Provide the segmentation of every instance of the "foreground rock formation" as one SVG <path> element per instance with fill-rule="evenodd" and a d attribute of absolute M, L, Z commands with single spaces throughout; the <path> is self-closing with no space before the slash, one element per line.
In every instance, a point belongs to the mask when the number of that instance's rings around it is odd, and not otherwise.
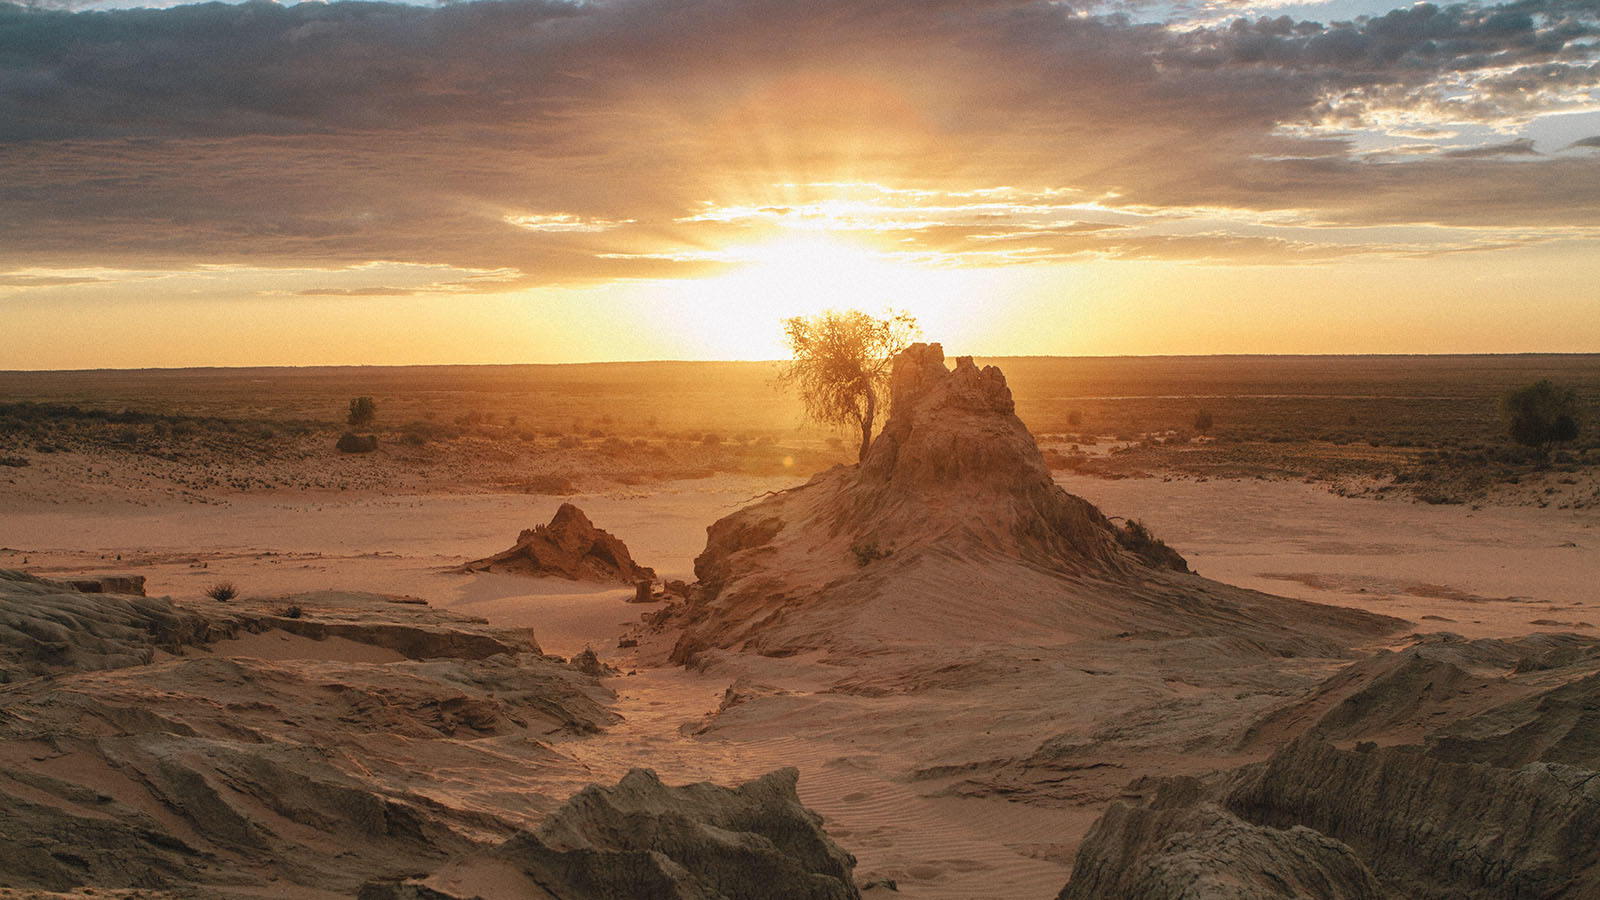
<path fill-rule="evenodd" d="M 221 636 L 203 616 L 175 607 L 168 599 L 143 597 L 141 578 L 138 594 L 111 595 L 98 591 L 85 593 L 72 583 L 41 578 L 10 570 L 0 570 L 0 684 L 32 676 L 123 667 L 150 662 L 158 649 L 171 652 Z"/>
<path fill-rule="evenodd" d="M 1513 641 L 1471 641 L 1438 634 L 1411 647 L 1355 664 L 1311 693 L 1264 718 L 1252 737 L 1297 721 L 1299 736 L 1264 762 L 1206 778 L 1167 779 L 1137 786 L 1143 800 L 1115 802 L 1086 837 L 1062 900 L 1115 896 L 1135 900 L 1320 897 L 1329 900 L 1488 900 L 1492 898 L 1578 898 L 1600 894 L 1600 642 L 1568 635 L 1536 635 Z"/>
<path fill-rule="evenodd" d="M 309 891 L 353 893 L 368 878 L 402 876 L 503 839 L 555 804 L 576 775 L 545 742 L 565 735 L 593 733 L 615 721 L 608 690 L 560 660 L 542 655 L 526 630 L 500 629 L 395 598 L 330 592 L 275 599 L 185 606 L 163 599 L 74 593 L 39 578 L 0 572 L 7 684 L 0 707 L 0 884 L 32 889 L 161 888 L 213 895 L 279 881 L 278 895 Z M 541 794 L 534 771 L 555 776 L 551 794 Z"/>
<path fill-rule="evenodd" d="M 854 858 L 839 848 L 821 828 L 821 818 L 803 807 L 795 793 L 797 771 L 783 769 L 731 790 L 707 783 L 667 787 L 650 770 L 634 769 L 613 786 L 592 785 L 577 794 L 536 829 L 522 832 L 486 854 L 458 861 L 430 878 L 406 883 L 372 883 L 362 889 L 361 900 L 454 900 L 449 885 L 473 880 L 472 873 L 486 869 L 511 870 L 516 875 L 497 879 L 489 900 L 517 897 L 553 897 L 562 900 L 855 900 L 860 896 L 852 880 Z"/>
<path fill-rule="evenodd" d="M 813 649 L 866 653 L 957 637 L 967 643 L 1010 640 L 1020 632 L 1067 640 L 1136 633 L 1145 637 L 1224 636 L 1284 655 L 1339 655 L 1350 644 L 1395 627 L 1393 622 L 1370 614 L 1289 601 L 1204 580 L 1189 573 L 1184 559 L 1136 525 L 1117 526 L 1091 504 L 1057 487 L 1033 438 L 1017 416 L 1003 374 L 995 367 L 979 369 L 965 356 L 949 371 L 939 344 L 916 344 L 892 364 L 890 417 L 860 466 L 834 468 L 797 487 L 741 510 L 713 524 L 695 567 L 700 589 L 679 618 L 684 629 L 672 657 L 682 663 L 709 648 L 741 648 L 768 655 L 788 655 Z"/>
<path fill-rule="evenodd" d="M 606 531 L 596 528 L 583 512 L 571 503 L 563 503 L 549 524 L 522 531 L 513 547 L 500 553 L 468 563 L 459 570 L 465 572 L 480 571 L 503 572 L 536 576 L 551 575 L 574 580 L 632 584 L 655 579 L 654 569 L 636 564 L 624 543 Z"/>

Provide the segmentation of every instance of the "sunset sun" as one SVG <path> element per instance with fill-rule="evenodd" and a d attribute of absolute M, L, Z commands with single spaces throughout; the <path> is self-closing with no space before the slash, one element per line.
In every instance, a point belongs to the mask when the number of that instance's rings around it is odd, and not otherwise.
<path fill-rule="evenodd" d="M 875 311 L 891 308 L 909 309 L 925 322 L 943 323 L 953 302 L 970 288 L 976 273 L 930 264 L 912 255 L 884 251 L 833 234 L 787 229 L 768 241 L 728 248 L 719 255 L 733 263 L 728 271 L 712 277 L 671 285 L 693 320 L 693 336 L 706 355 L 720 358 L 767 359 L 783 356 L 780 323 L 784 317 L 850 307 Z"/>

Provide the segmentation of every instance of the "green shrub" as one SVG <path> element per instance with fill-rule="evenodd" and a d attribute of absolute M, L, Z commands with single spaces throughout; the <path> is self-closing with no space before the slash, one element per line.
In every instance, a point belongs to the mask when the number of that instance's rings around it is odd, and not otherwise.
<path fill-rule="evenodd" d="M 349 403 L 349 411 L 347 422 L 353 426 L 361 426 L 369 424 L 375 419 L 376 405 L 370 396 L 362 396 L 351 399 Z"/>
<path fill-rule="evenodd" d="M 1574 440 L 1579 434 L 1580 409 L 1576 393 L 1571 389 L 1558 386 L 1548 379 L 1542 379 L 1527 386 L 1508 390 L 1501 399 L 1500 412 L 1512 439 L 1518 443 L 1535 449 L 1543 457 L 1547 457 L 1552 444 Z"/>

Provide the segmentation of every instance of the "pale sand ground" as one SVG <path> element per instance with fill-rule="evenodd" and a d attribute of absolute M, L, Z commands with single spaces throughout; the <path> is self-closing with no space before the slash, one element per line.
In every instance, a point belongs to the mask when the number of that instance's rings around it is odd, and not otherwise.
<path fill-rule="evenodd" d="M 0 520 L 0 564 L 36 572 L 123 571 L 147 575 L 150 593 L 196 598 L 213 582 L 232 579 L 247 593 L 268 595 L 333 587 L 410 594 L 500 623 L 531 626 L 547 651 L 566 655 L 588 646 L 627 667 L 615 638 L 649 608 L 624 603 L 632 591 L 510 576 L 446 574 L 444 568 L 509 546 L 519 530 L 548 520 L 561 498 L 499 494 L 396 496 L 337 494 L 301 499 L 233 495 L 221 506 L 11 505 Z M 1142 519 L 1208 577 L 1285 595 L 1362 607 L 1410 619 L 1423 631 L 1448 630 L 1472 636 L 1516 635 L 1539 630 L 1600 631 L 1533 624 L 1542 621 L 1600 624 L 1600 513 L 1529 509 L 1442 507 L 1339 498 L 1312 484 L 1265 482 L 1066 479 L 1061 483 L 1115 515 Z M 732 676 L 639 668 L 612 681 L 624 721 L 602 737 L 558 742 L 583 779 L 611 781 L 632 765 L 652 766 L 670 782 L 704 778 L 730 784 L 786 764 L 801 768 L 801 799 L 826 817 L 830 833 L 860 858 L 859 875 L 893 874 L 904 897 L 1050 898 L 1066 880 L 1071 851 L 1098 809 L 1032 807 L 1001 800 L 922 796 L 927 786 L 902 780 L 922 728 L 938 730 L 940 722 L 798 739 L 779 720 L 734 724 L 702 739 L 684 733 L 717 706 Z M 789 480 L 726 476 L 573 498 L 598 525 L 625 539 L 637 558 L 668 578 L 688 578 L 708 524 L 765 491 L 787 486 Z M 265 635 L 246 638 L 221 652 L 297 659 L 329 650 Z"/>
<path fill-rule="evenodd" d="M 1363 608 L 1411 620 L 1423 631 L 1450 631 L 1470 637 L 1494 637 L 1557 629 L 1600 635 L 1600 511 L 1453 506 L 1342 498 L 1317 485 L 1270 481 L 1105 480 L 1070 476 L 1056 479 L 1068 490 L 1097 503 L 1108 514 L 1140 519 L 1188 558 L 1192 568 L 1209 578 L 1284 596 Z M 1546 620 L 1568 623 L 1565 627 L 1535 624 Z"/>

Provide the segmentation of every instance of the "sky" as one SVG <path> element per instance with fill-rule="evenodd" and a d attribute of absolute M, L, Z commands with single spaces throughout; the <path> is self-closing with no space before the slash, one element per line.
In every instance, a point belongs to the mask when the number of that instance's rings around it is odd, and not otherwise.
<path fill-rule="evenodd" d="M 160 4 L 0 0 L 0 369 L 266 365 L 496 363 L 782 356 L 780 319 L 830 308 L 905 309 L 952 352 L 986 355 L 1085 354 L 1600 352 L 1600 0 L 1451 5 L 1263 0 L 475 0 L 437 5 L 353 2 Z"/>

